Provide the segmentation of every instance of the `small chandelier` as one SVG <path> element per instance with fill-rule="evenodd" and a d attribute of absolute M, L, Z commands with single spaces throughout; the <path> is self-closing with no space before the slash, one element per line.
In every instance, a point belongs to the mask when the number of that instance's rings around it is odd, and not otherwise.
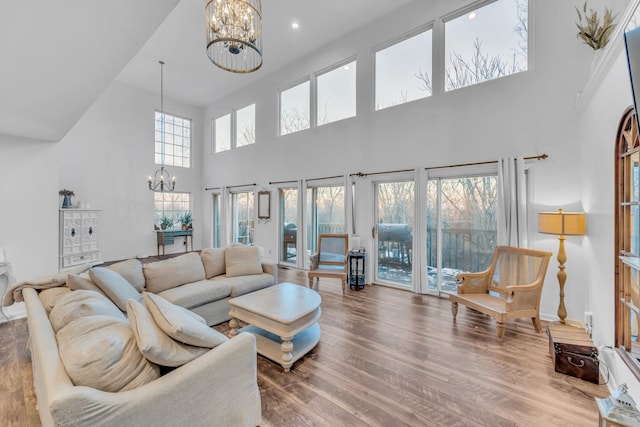
<path fill-rule="evenodd" d="M 148 181 L 149 191 L 172 192 L 175 188 L 176 180 L 175 176 L 171 177 L 170 173 L 164 168 L 165 136 L 165 116 L 163 106 L 163 71 L 164 61 L 160 60 L 159 62 L 161 71 L 161 89 L 160 96 L 161 94 L 160 113 L 160 126 L 161 168 L 155 171 L 153 178 L 149 176 Z"/>
<path fill-rule="evenodd" d="M 248 73 L 258 70 L 262 64 L 261 32 L 262 34 L 261 0 L 208 0 L 205 9 L 206 16 L 207 52 L 208 57 L 215 65 L 224 70 L 237 73 Z"/>

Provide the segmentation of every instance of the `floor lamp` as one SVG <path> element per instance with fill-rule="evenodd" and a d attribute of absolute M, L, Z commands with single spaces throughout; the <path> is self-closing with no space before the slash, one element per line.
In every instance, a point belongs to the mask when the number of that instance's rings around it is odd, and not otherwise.
<path fill-rule="evenodd" d="M 564 302 L 564 287 L 566 279 L 565 264 L 567 259 L 564 245 L 565 235 L 586 235 L 586 214 L 579 212 L 564 212 L 561 208 L 556 212 L 540 212 L 538 215 L 538 221 L 539 225 L 538 230 L 541 233 L 559 235 L 559 248 L 557 258 L 559 270 L 557 274 L 559 284 L 560 296 L 560 300 L 557 314 L 560 319 L 560 324 L 565 324 L 565 319 L 567 316 L 566 308 Z"/>

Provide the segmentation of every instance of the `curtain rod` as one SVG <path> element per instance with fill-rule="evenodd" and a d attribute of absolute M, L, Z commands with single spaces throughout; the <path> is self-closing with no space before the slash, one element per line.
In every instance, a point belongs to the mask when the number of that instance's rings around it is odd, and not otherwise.
<path fill-rule="evenodd" d="M 247 187 L 248 186 L 255 186 L 258 184 L 254 183 L 250 183 L 252 184 L 245 184 L 239 185 L 227 186 L 227 188 L 228 188 Z M 217 189 L 221 189 L 223 187 L 208 187 L 210 188 L 205 188 L 205 191 L 213 190 Z"/>
<path fill-rule="evenodd" d="M 343 175 L 335 175 L 337 176 L 332 176 L 316 178 L 306 179 L 306 181 L 312 181 L 328 179 L 338 178 L 342 178 L 345 176 Z"/>
<path fill-rule="evenodd" d="M 412 172 L 416 169 L 403 169 L 401 170 L 397 170 L 378 172 L 365 173 L 359 172 L 351 174 L 350 175 L 351 177 L 356 176 L 360 177 L 364 177 L 374 175 L 386 174 L 395 173 L 410 172 Z"/>
<path fill-rule="evenodd" d="M 214 190 L 218 190 L 222 188 L 220 187 L 210 187 L 208 188 L 203 189 L 206 191 Z"/>
<path fill-rule="evenodd" d="M 439 169 L 448 168 L 468 166 L 472 166 L 488 164 L 498 163 L 498 160 L 478 162 L 459 164 L 442 166 L 426 167 L 425 170 Z M 543 160 L 549 157 L 546 153 L 541 155 L 525 157 L 524 156 L 524 160 Z"/>
<path fill-rule="evenodd" d="M 297 183 L 299 181 L 295 180 L 289 180 L 287 181 L 273 181 L 269 182 L 270 185 L 277 184 L 293 183 Z"/>

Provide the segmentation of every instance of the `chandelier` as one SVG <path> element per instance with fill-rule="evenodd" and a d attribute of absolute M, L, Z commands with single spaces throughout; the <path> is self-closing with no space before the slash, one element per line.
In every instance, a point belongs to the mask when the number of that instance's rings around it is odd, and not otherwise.
<path fill-rule="evenodd" d="M 248 73 L 258 70 L 262 64 L 261 32 L 262 34 L 261 0 L 208 0 L 205 9 L 206 16 L 207 54 L 209 58 L 215 65 L 224 70 L 237 73 Z"/>
<path fill-rule="evenodd" d="M 163 73 L 164 61 L 160 60 L 159 62 L 161 71 L 160 73 L 161 79 L 161 89 L 160 93 L 161 97 L 160 110 L 160 152 L 161 168 L 155 171 L 153 178 L 149 175 L 148 182 L 149 190 L 153 191 L 168 192 L 175 190 L 176 179 L 175 176 L 171 177 L 170 173 L 164 168 L 165 138 L 165 116 L 163 106 Z"/>

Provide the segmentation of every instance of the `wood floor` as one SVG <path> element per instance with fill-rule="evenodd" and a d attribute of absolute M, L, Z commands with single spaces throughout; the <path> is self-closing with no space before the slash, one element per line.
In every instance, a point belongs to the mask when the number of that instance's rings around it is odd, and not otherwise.
<path fill-rule="evenodd" d="M 258 355 L 258 379 L 262 401 L 263 426 L 587 426 L 597 426 L 598 414 L 593 396 L 603 397 L 609 394 L 605 385 L 596 385 L 553 372 L 546 334 L 535 332 L 529 320 L 508 322 L 503 345 L 497 342 L 494 322 L 481 314 L 461 308 L 456 325 L 452 321 L 449 301 L 378 286 L 368 286 L 359 291 L 348 291 L 343 297 L 338 280 L 321 279 L 319 291 L 322 297 L 321 340 L 317 347 L 293 366 L 290 373 Z M 33 392 L 26 320 L 0 324 L 0 426 L 40 426 Z M 280 281 L 306 284 L 306 276 L 302 271 L 280 269 Z M 215 328 L 227 333 L 227 323 Z"/>

